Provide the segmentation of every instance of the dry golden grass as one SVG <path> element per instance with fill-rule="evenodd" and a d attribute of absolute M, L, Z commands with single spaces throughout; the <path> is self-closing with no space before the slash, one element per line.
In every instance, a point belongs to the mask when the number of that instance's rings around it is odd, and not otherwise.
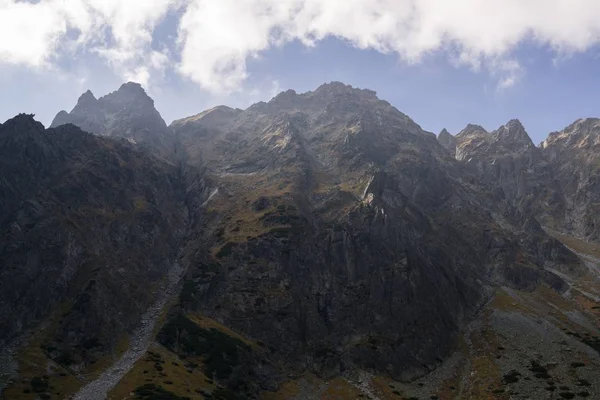
<path fill-rule="evenodd" d="M 262 400 L 300 400 L 304 399 L 308 396 L 322 400 L 346 400 L 368 398 L 362 392 L 349 382 L 340 377 L 334 379 L 330 381 L 325 381 L 312 374 L 308 373 L 299 378 L 283 383 L 277 392 L 267 392 L 262 395 Z"/>
<path fill-rule="evenodd" d="M 256 175 L 249 176 L 226 176 L 222 178 L 223 188 L 208 204 L 207 211 L 222 216 L 221 225 L 223 231 L 222 242 L 230 242 L 239 243 L 247 241 L 251 237 L 256 237 L 265 233 L 274 226 L 265 226 L 261 220 L 268 212 L 272 212 L 277 204 L 291 204 L 291 193 L 292 189 L 290 185 L 276 186 L 267 177 Z M 252 204 L 261 197 L 265 197 L 271 200 L 270 206 L 260 211 L 252 210 Z M 220 248 L 214 248 L 212 252 L 217 253 Z"/>
<path fill-rule="evenodd" d="M 460 363 L 455 367 L 450 376 L 443 381 L 439 387 L 436 395 L 438 396 L 440 400 L 449 400 L 454 399 L 459 391 L 459 389 L 463 375 L 470 372 L 470 368 L 464 369 L 471 364 L 468 363 L 469 353 L 469 347 L 462 334 L 460 335 L 457 341 L 456 349 L 462 356 Z"/>
<path fill-rule="evenodd" d="M 294 380 L 283 383 L 276 392 L 264 392 L 261 398 L 264 400 L 285 400 L 298 398 L 296 397 L 300 395 L 300 389 L 298 380 Z"/>
<path fill-rule="evenodd" d="M 201 391 L 211 392 L 216 386 L 202 371 L 203 361 L 202 357 L 189 357 L 184 360 L 160 345 L 154 343 L 146 354 L 136 362 L 134 366 L 108 395 L 109 400 L 133 399 L 133 390 L 145 384 L 154 384 L 183 397 L 187 396 L 191 399 L 203 399 Z M 216 329 L 247 344 L 257 351 L 263 350 L 256 342 L 251 341 L 212 319 L 198 314 L 186 314 L 188 318 L 199 326 L 205 329 Z M 156 328 L 157 332 L 164 322 L 165 312 Z M 161 359 L 159 363 L 162 370 L 156 369 L 157 355 Z"/>
<path fill-rule="evenodd" d="M 595 321 L 600 323 L 600 302 L 597 302 L 591 299 L 580 291 L 576 289 L 572 290 L 572 294 L 574 301 L 578 304 L 580 308 L 586 311 L 588 315 L 590 315 Z"/>
<path fill-rule="evenodd" d="M 395 388 L 395 383 L 392 379 L 380 376 L 374 376 L 371 381 L 370 385 L 377 396 L 383 399 L 402 399 L 398 393 L 402 394 L 401 390 Z M 396 391 L 397 393 L 393 393 Z"/>
<path fill-rule="evenodd" d="M 323 400 L 337 400 L 354 399 L 358 399 L 362 392 L 360 391 L 350 383 L 344 379 L 339 377 L 328 382 L 327 389 L 321 394 L 320 399 Z"/>
<path fill-rule="evenodd" d="M 463 396 L 464 394 L 469 398 L 486 399 L 500 399 L 502 395 L 493 393 L 493 390 L 501 386 L 501 374 L 495 360 L 496 353 L 498 353 L 499 341 L 494 331 L 485 324 L 482 328 L 471 334 L 471 347 L 468 356 L 470 370 L 462 379 L 466 378 Z M 483 318 L 488 318 L 490 309 L 488 308 Z"/>
<path fill-rule="evenodd" d="M 596 258 L 600 258 L 600 244 L 596 243 L 588 242 L 578 238 L 572 236 L 559 233 L 555 231 L 548 230 L 547 232 L 568 247 L 574 250 L 579 253 L 585 254 Z"/>
<path fill-rule="evenodd" d="M 54 398 L 66 398 L 76 392 L 87 382 L 96 378 L 104 370 L 114 363 L 128 347 L 128 341 L 126 337 L 121 338 L 113 353 L 98 359 L 93 365 L 89 365 L 85 370 L 76 373 L 68 367 L 60 365 L 46 355 L 42 347 L 53 335 L 57 328 L 60 317 L 70 308 L 70 304 L 62 304 L 48 320 L 46 324 L 31 337 L 26 345 L 18 352 L 17 359 L 19 366 L 18 370 L 19 376 L 18 380 L 7 388 L 4 393 L 6 399 L 23 400 L 36 399 L 39 395 L 34 393 L 31 386 L 31 380 L 36 377 L 47 377 L 49 390 L 47 392 Z"/>
<path fill-rule="evenodd" d="M 206 329 L 216 329 L 227 335 L 237 339 L 248 345 L 254 349 L 252 350 L 260 350 L 262 349 L 256 342 L 249 340 L 243 336 L 237 333 L 213 319 L 197 314 L 187 314 L 187 318 L 188 318 L 195 323 L 200 327 Z"/>
<path fill-rule="evenodd" d="M 519 312 L 529 314 L 534 313 L 529 306 L 525 303 L 524 299 L 529 294 L 522 292 L 517 292 L 519 299 L 515 298 L 505 290 L 500 287 L 496 292 L 493 298 L 488 307 L 488 309 L 497 309 L 503 311 L 515 312 Z"/>
<path fill-rule="evenodd" d="M 149 206 L 149 204 L 145 199 L 141 197 L 136 197 L 138 198 L 135 198 L 133 203 L 135 211 L 142 211 L 146 210 Z"/>
<path fill-rule="evenodd" d="M 154 384 L 183 397 L 188 397 L 193 400 L 205 398 L 200 392 L 204 390 L 210 392 L 216 387 L 201 371 L 202 362 L 201 358 L 189 358 L 183 361 L 173 353 L 158 345 L 153 345 L 145 355 L 136 362 L 134 366 L 108 395 L 107 400 L 133 399 L 135 389 L 146 384 Z M 191 362 L 198 364 L 195 368 L 190 368 L 185 365 Z M 156 364 L 163 370 L 157 370 Z"/>

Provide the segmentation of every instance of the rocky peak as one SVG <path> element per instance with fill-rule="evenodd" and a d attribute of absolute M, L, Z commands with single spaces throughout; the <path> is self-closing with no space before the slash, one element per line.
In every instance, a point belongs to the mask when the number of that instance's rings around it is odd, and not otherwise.
<path fill-rule="evenodd" d="M 170 127 L 176 131 L 185 126 L 203 127 L 209 129 L 222 129 L 226 127 L 235 120 L 235 119 L 243 110 L 237 109 L 222 105 L 220 105 L 207 110 L 193 116 L 173 121 Z"/>
<path fill-rule="evenodd" d="M 297 107 L 302 99 L 294 90 L 290 89 L 289 90 L 281 92 L 269 101 L 267 105 L 270 109 L 277 110 L 291 109 Z"/>
<path fill-rule="evenodd" d="M 61 110 L 55 117 L 52 123 L 51 124 L 52 127 L 63 125 L 69 123 L 69 114 L 66 110 Z"/>
<path fill-rule="evenodd" d="M 36 131 L 43 131 L 44 127 L 41 123 L 35 120 L 33 114 L 28 114 L 22 113 L 6 121 L 2 124 L 0 124 L 0 134 L 9 133 L 7 134 L 18 133 L 20 136 L 27 132 Z"/>
<path fill-rule="evenodd" d="M 327 92 L 331 93 L 334 92 L 338 92 L 338 93 L 347 91 L 353 89 L 351 85 L 347 85 L 341 82 L 337 81 L 331 81 L 333 82 L 326 83 L 319 86 L 315 91 L 315 93 L 320 93 Z"/>
<path fill-rule="evenodd" d="M 458 138 L 460 137 L 464 137 L 472 135 L 487 135 L 489 134 L 484 128 L 479 125 L 473 124 L 469 124 L 455 136 Z"/>
<path fill-rule="evenodd" d="M 579 119 L 561 131 L 551 133 L 546 140 L 540 146 L 545 149 L 552 147 L 569 148 L 584 148 L 600 144 L 600 119 L 596 118 L 582 118 L 584 119 Z"/>
<path fill-rule="evenodd" d="M 456 138 L 452 135 L 444 128 L 439 134 L 437 137 L 438 142 L 445 148 L 453 155 L 455 154 L 456 148 Z"/>
<path fill-rule="evenodd" d="M 91 91 L 89 89 L 81 95 L 78 100 L 78 103 L 84 104 L 89 103 L 94 103 L 98 100 L 96 98 Z"/>
<path fill-rule="evenodd" d="M 364 89 L 356 88 L 350 85 L 347 85 L 341 82 L 333 81 L 334 82 L 327 83 L 320 86 L 312 93 L 317 96 L 322 95 L 346 95 L 351 94 L 360 95 L 372 98 L 376 98 L 376 92 L 372 90 L 368 89 Z"/>
<path fill-rule="evenodd" d="M 55 127 L 69 123 L 73 124 L 85 131 L 99 135 L 125 138 L 133 142 L 159 149 L 160 153 L 165 155 L 171 152 L 174 148 L 173 140 L 166 124 L 154 106 L 154 101 L 147 94 L 140 84 L 128 81 L 115 91 L 97 99 L 89 90 L 80 97 L 77 104 L 69 114 L 64 111 L 59 112 L 50 126 Z"/>
<path fill-rule="evenodd" d="M 492 137 L 483 127 L 473 124 L 469 124 L 455 136 L 456 148 L 455 157 L 460 161 L 467 160 L 471 160 L 474 155 L 483 151 L 488 147 Z"/>
<path fill-rule="evenodd" d="M 74 106 L 73 112 L 86 112 L 98 107 L 98 101 L 91 91 L 88 90 L 80 96 L 75 107 Z"/>
<path fill-rule="evenodd" d="M 141 84 L 140 84 L 136 82 L 129 81 L 121 85 L 121 86 L 117 91 L 117 92 L 130 94 L 134 96 L 138 96 L 147 97 L 147 95 Z"/>
<path fill-rule="evenodd" d="M 531 139 L 525 130 L 521 122 L 517 119 L 513 119 L 506 124 L 495 131 L 493 133 L 497 141 L 505 142 L 503 143 L 508 144 L 515 144 L 524 145 L 528 147 L 533 147 L 534 145 Z"/>
<path fill-rule="evenodd" d="M 291 99 L 297 96 L 297 94 L 295 90 L 291 89 L 284 91 L 281 92 L 272 99 L 271 98 L 270 102 L 274 102 L 283 100 L 287 99 Z"/>
<path fill-rule="evenodd" d="M 110 106 L 116 106 L 121 107 L 125 106 L 140 109 L 147 109 L 148 112 L 154 112 L 154 101 L 146 92 L 139 83 L 131 82 L 127 82 L 121 86 L 118 90 L 100 98 L 100 102 Z"/>

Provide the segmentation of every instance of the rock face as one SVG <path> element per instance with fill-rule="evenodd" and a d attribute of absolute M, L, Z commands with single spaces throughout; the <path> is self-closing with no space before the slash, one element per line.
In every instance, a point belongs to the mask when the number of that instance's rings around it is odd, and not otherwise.
<path fill-rule="evenodd" d="M 177 170 L 140 151 L 125 140 L 115 140 L 91 135 L 70 124 L 47 130 L 29 115 L 20 115 L 0 125 L 0 260 L 0 343 L 34 326 L 52 315 L 60 321 L 56 327 L 54 340 L 46 344 L 53 349 L 51 355 L 67 364 L 86 365 L 95 361 L 98 354 L 113 348 L 124 335 L 139 323 L 139 317 L 153 301 L 153 290 L 176 260 L 186 227 L 185 186 L 180 182 Z"/>
<path fill-rule="evenodd" d="M 599 239 L 598 203 L 600 192 L 597 175 L 600 158 L 598 154 L 600 139 L 600 119 L 589 118 L 577 121 L 560 132 L 553 132 L 538 148 L 534 145 L 520 122 L 514 119 L 491 133 L 476 125 L 469 125 L 455 137 L 449 138 L 444 134 L 437 139 L 479 180 L 480 185 L 497 188 L 498 205 L 508 205 L 522 216 L 532 216 L 547 227 L 594 241 Z M 456 151 L 452 152 L 451 143 L 456 143 Z"/>
<path fill-rule="evenodd" d="M 162 155 L 171 156 L 175 148 L 175 141 L 166 124 L 154 106 L 154 102 L 138 83 L 129 82 L 122 85 L 118 90 L 98 99 L 89 90 L 81 95 L 76 105 L 70 113 L 63 110 L 58 113 L 52 122 L 51 127 L 57 127 L 64 124 L 71 123 L 88 132 L 104 136 L 124 138 L 134 143 L 138 143 L 158 152 Z"/>
<path fill-rule="evenodd" d="M 437 138 L 439 143 L 451 154 L 455 154 L 456 150 L 456 138 L 453 136 L 444 128 L 440 133 Z"/>
<path fill-rule="evenodd" d="M 577 256 L 542 229 L 542 224 L 568 228 L 593 239 L 598 232 L 596 220 L 598 120 L 583 120 L 550 137 L 541 148 L 535 147 L 517 119 L 490 133 L 472 124 L 453 137 L 444 129 L 437 138 L 371 91 L 332 82 L 302 95 L 290 90 L 243 110 L 220 106 L 166 126 L 140 85 L 129 83 L 99 100 L 86 91 L 71 112 L 60 111 L 47 131 L 30 116 L 20 115 L 0 126 L 0 337 L 3 341 L 58 315 L 57 328 L 45 351 L 50 358 L 85 366 L 116 347 L 118 340 L 134 330 L 145 310 L 153 303 L 154 292 L 175 261 L 186 271 L 179 295 L 159 332 L 158 343 L 181 358 L 208 354 L 204 371 L 233 392 L 246 390 L 249 397 L 276 386 L 282 376 L 312 372 L 326 379 L 361 370 L 409 381 L 437 367 L 454 349 L 458 333 L 477 313 L 498 287 L 532 292 L 543 286 L 562 294 L 586 270 Z M 218 321 L 208 327 L 198 325 L 200 320 Z"/>
<path fill-rule="evenodd" d="M 194 259 L 187 284 L 194 294 L 185 307 L 208 314 L 234 328 L 269 344 L 280 361 L 297 370 L 311 369 L 329 378 L 353 367 L 384 371 L 401 380 L 424 373 L 448 354 L 462 321 L 471 317 L 485 301 L 492 285 L 499 283 L 521 288 L 533 288 L 542 281 L 564 291 L 564 281 L 543 267 L 558 267 L 576 275 L 582 271 L 578 259 L 556 240 L 549 238 L 533 219 L 524 224 L 511 213 L 495 215 L 495 196 L 462 179 L 463 167 L 438 144 L 435 136 L 422 130 L 414 121 L 368 91 L 333 82 L 308 93 L 283 92 L 267 103 L 259 103 L 243 111 L 231 111 L 214 127 L 213 120 L 203 121 L 211 112 L 171 124 L 190 160 L 202 160 L 218 185 L 218 193 L 208 202 L 203 244 L 214 250 Z M 499 140 L 520 136 L 509 127 L 510 132 L 498 131 Z"/>
<path fill-rule="evenodd" d="M 562 204 L 561 191 L 555 178 L 555 168 L 546 160 L 541 149 L 535 147 L 519 120 L 512 120 L 491 133 L 486 132 L 481 128 L 471 125 L 466 128 L 456 137 L 457 143 L 456 158 L 464 163 L 470 171 L 477 175 L 482 184 L 496 190 L 498 205 L 504 204 L 512 208 L 522 216 L 529 215 L 545 220 L 555 217 Z"/>
<path fill-rule="evenodd" d="M 551 133 L 541 146 L 543 152 L 547 160 L 555 166 L 555 176 L 560 186 L 563 199 L 562 205 L 564 210 L 560 218 L 553 222 L 557 228 L 572 232 L 581 237 L 595 241 L 600 240 L 600 207 L 600 120 L 595 118 L 578 120 L 560 132 Z"/>

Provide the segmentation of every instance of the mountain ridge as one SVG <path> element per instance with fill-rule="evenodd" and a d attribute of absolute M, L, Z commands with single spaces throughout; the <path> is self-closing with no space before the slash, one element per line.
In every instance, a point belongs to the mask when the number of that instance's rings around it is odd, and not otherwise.
<path fill-rule="evenodd" d="M 243 110 L 220 106 L 166 125 L 139 84 L 127 84 L 98 100 L 90 91 L 83 94 L 71 113 L 59 112 L 50 130 L 23 114 L 0 125 L 0 170 L 2 174 L 0 228 L 4 239 L 0 254 L 11 265 L 0 270 L 6 309 L 0 309 L 6 339 L 47 322 L 49 328 L 30 339 L 38 348 L 24 347 L 48 365 L 48 381 L 71 396 L 82 387 L 69 381 L 78 369 L 102 386 L 101 365 L 109 354 L 128 355 L 118 345 L 120 338 L 129 337 L 173 264 L 181 265 L 183 272 L 151 342 L 105 392 L 131 394 L 148 382 L 184 397 L 253 398 L 275 392 L 308 373 L 326 381 L 359 382 L 362 373 L 393 380 L 377 389 L 381 398 L 394 398 L 401 382 L 416 382 L 444 369 L 456 351 L 478 366 L 470 351 L 462 354 L 456 343 L 467 335 L 466 347 L 480 355 L 479 344 L 490 336 L 471 324 L 477 322 L 508 347 L 500 332 L 505 326 L 522 336 L 527 330 L 518 323 L 543 317 L 551 303 L 568 314 L 539 322 L 553 332 L 569 329 L 582 337 L 593 337 L 595 280 L 589 258 L 580 258 L 556 231 L 595 240 L 598 227 L 594 215 L 598 188 L 594 172 L 580 167 L 595 164 L 595 121 L 579 121 L 547 141 L 547 149 L 535 147 L 521 123 L 515 119 L 489 133 L 479 126 L 469 125 L 454 137 L 444 130 L 437 137 L 369 90 L 333 82 L 303 94 L 290 90 Z M 464 376 L 464 395 L 496 397 L 492 389 L 506 384 L 501 376 L 523 366 L 522 353 L 535 358 L 529 349 L 520 349 L 485 362 L 502 371 L 480 380 L 478 369 Z M 29 382 L 45 374 L 37 369 L 12 382 L 6 390 L 15 398 L 34 398 Z M 423 396 L 439 395 L 446 388 L 433 381 L 405 389 Z M 565 367 L 577 360 L 555 350 L 563 345 L 546 344 Z M 56 297 L 68 311 L 50 323 L 59 308 Z M 37 258 L 27 258 L 33 242 L 40 249 Z M 588 376 L 590 392 L 598 390 L 600 384 Z M 533 384 L 518 390 L 547 392 Z M 15 292 L 28 299 L 19 309 Z M 565 380 L 576 376 L 557 366 Z M 76 125 L 95 129 L 94 135 L 83 132 Z M 580 371 L 593 371 L 594 359 Z M 577 135 L 576 145 L 562 138 Z M 483 353 L 498 352 L 499 344 Z M 567 179 L 577 171 L 577 182 Z M 21 366 L 30 359 L 20 355 Z"/>

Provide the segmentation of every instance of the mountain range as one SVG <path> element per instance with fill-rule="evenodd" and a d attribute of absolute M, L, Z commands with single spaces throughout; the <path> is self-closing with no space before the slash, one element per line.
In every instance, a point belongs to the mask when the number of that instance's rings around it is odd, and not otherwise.
<path fill-rule="evenodd" d="M 600 119 L 581 119 L 535 146 L 521 123 L 514 119 L 492 132 L 471 124 L 457 134 L 429 132 L 371 91 L 333 82 L 303 94 L 290 90 L 243 110 L 219 106 L 167 125 L 142 87 L 130 82 L 98 100 L 90 91 L 83 94 L 71 112 L 59 111 L 48 130 L 31 115 L 20 114 L 0 125 L 0 391 L 5 399 L 348 399 L 439 399 L 596 398 L 600 391 Z"/>

